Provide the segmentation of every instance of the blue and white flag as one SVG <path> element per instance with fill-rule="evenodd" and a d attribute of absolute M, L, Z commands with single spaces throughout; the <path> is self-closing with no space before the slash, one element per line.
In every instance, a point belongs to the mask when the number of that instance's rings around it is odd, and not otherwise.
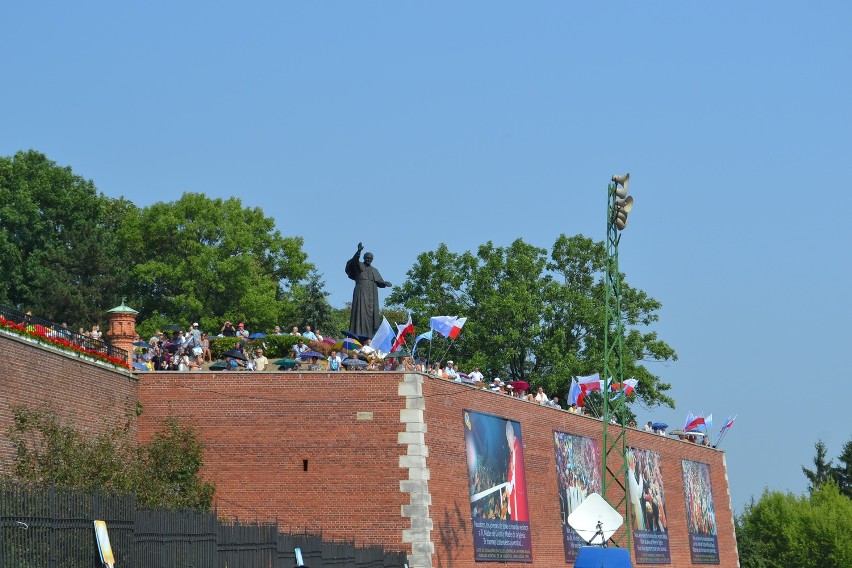
<path fill-rule="evenodd" d="M 372 339 L 371 346 L 378 351 L 385 353 L 389 353 L 391 350 L 395 336 L 391 326 L 384 316 L 382 323 Z"/>
<path fill-rule="evenodd" d="M 417 344 L 422 340 L 427 340 L 432 341 L 433 337 L 433 330 L 430 330 L 417 336 L 415 340 L 414 346 L 412 350 L 412 355 L 413 357 L 416 350 Z"/>

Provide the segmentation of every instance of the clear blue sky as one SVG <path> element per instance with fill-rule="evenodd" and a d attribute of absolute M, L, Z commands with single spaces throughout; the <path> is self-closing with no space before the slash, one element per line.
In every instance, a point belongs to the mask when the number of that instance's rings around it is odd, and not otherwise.
<path fill-rule="evenodd" d="M 834 457 L 852 434 L 848 406 L 852 265 L 848 199 L 852 151 L 852 2 L 647 3 L 493 2 L 155 2 L 5 3 L 1 9 L 0 156 L 33 148 L 91 180 L 108 196 L 125 196 L 140 207 L 195 191 L 215 197 L 239 196 L 247 206 L 261 206 L 285 235 L 303 235 L 307 253 L 324 277 L 334 305 L 342 306 L 352 291 L 342 266 L 362 240 L 385 278 L 399 284 L 418 254 L 445 242 L 454 251 L 472 250 L 489 239 L 502 246 L 517 238 L 548 248 L 560 233 L 605 237 L 606 182 L 612 174 L 630 171 L 636 206 L 619 250 L 629 282 L 664 302 L 657 331 L 679 352 L 680 361 L 653 369 L 672 385 L 678 408 L 637 414 L 679 426 L 688 411 L 713 413 L 717 426 L 731 413 L 740 417 L 724 442 L 735 510 L 766 487 L 802 493 L 806 485 L 800 466 L 808 464 L 821 437 Z"/>

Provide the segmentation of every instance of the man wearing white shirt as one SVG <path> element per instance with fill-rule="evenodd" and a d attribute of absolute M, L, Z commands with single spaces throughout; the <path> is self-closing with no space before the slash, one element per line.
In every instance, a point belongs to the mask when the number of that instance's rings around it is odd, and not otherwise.
<path fill-rule="evenodd" d="M 309 340 L 313 341 L 317 340 L 317 337 L 311 329 L 311 326 L 305 326 L 305 332 L 301 334 L 301 335 Z"/>
<path fill-rule="evenodd" d="M 480 371 L 479 367 L 476 367 L 473 372 L 468 375 L 469 379 L 473 381 L 474 382 L 478 382 L 482 381 L 484 377 Z"/>

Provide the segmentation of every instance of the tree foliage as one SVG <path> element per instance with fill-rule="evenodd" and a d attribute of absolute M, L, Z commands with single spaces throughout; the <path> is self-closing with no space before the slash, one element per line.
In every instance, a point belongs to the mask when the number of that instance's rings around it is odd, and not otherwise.
<path fill-rule="evenodd" d="M 835 483 L 838 487 L 840 492 L 847 497 L 852 498 L 852 438 L 843 447 L 841 454 L 837 458 L 837 466 L 833 460 L 827 460 L 827 448 L 821 439 L 815 445 L 816 453 L 813 459 L 814 469 L 812 470 L 803 466 L 802 470 L 809 482 L 808 488 L 811 492 L 827 482 Z"/>
<path fill-rule="evenodd" d="M 144 336 L 162 325 L 200 322 L 205 329 L 218 330 L 224 320 L 245 321 L 257 329 L 269 330 L 277 324 L 297 319 L 297 303 L 295 291 L 313 268 L 306 258 L 301 237 L 284 237 L 259 208 L 245 208 L 239 199 L 211 199 L 201 194 L 186 193 L 174 202 L 161 202 L 142 209 L 123 199 L 112 199 L 98 193 L 93 183 L 73 173 L 70 167 L 60 167 L 38 152 L 31 151 L 0 159 L 0 263 L 4 268 L 4 278 L 0 280 L 0 302 L 31 310 L 38 316 L 58 322 L 66 321 L 73 327 L 105 322 L 105 312 L 123 299 L 140 312 L 138 329 Z M 320 280 L 305 285 L 311 294 L 322 293 Z"/>
<path fill-rule="evenodd" d="M 838 464 L 834 469 L 834 478 L 842 494 L 851 499 L 852 499 L 852 438 L 844 444 L 843 449 L 838 458 Z"/>
<path fill-rule="evenodd" d="M 93 183 L 73 173 L 70 167 L 60 167 L 37 151 L 19 152 L 10 158 L 0 157 L 0 264 L 5 268 L 0 284 L 0 302 L 32 310 L 40 316 L 58 322 L 65 321 L 74 326 L 102 321 L 104 311 L 118 304 L 121 291 L 126 287 L 129 277 L 118 238 L 119 229 L 125 219 L 135 208 L 127 201 L 110 199 L 98 193 Z"/>
<path fill-rule="evenodd" d="M 137 445 L 130 435 L 129 428 L 111 428 L 99 434 L 88 436 L 72 427 L 61 423 L 54 413 L 16 406 L 9 436 L 16 452 L 12 475 L 23 481 L 89 489 L 100 487 L 122 492 L 136 492 L 138 505 L 143 508 L 187 508 L 208 509 L 211 505 L 216 486 L 200 477 L 204 448 L 193 427 L 181 423 L 173 416 L 166 420 L 162 431 L 156 433 L 151 442 Z"/>
<path fill-rule="evenodd" d="M 431 315 L 465 315 L 470 317 L 458 341 L 451 345 L 442 339 L 434 339 L 432 349 L 440 359 L 447 351 L 466 361 L 468 367 L 479 366 L 488 374 L 544 386 L 551 393 L 563 393 L 569 388 L 571 377 L 602 371 L 604 347 L 604 315 L 605 289 L 603 280 L 606 252 L 603 244 L 581 236 L 566 237 L 562 234 L 549 251 L 533 246 L 519 239 L 507 247 L 498 247 L 490 242 L 480 246 L 476 253 L 453 253 L 442 243 L 437 250 L 420 254 L 403 284 L 394 289 L 386 303 L 404 306 L 416 314 L 415 325 L 426 326 Z M 661 303 L 624 282 L 622 286 L 622 320 L 624 324 L 625 376 L 639 379 L 638 396 L 646 405 L 675 404 L 665 392 L 671 388 L 642 364 L 646 362 L 676 360 L 676 352 L 649 329 L 658 318 Z"/>
<path fill-rule="evenodd" d="M 852 540 L 848 539 L 852 531 L 852 500 L 841 495 L 835 483 L 827 482 L 815 488 L 809 496 L 797 497 L 788 493 L 765 491 L 758 502 L 752 501 L 737 520 L 736 532 L 740 563 L 743 568 L 783 568 L 794 566 L 805 568 L 838 568 L 852 566 Z"/>
<path fill-rule="evenodd" d="M 809 482 L 808 490 L 812 492 L 828 481 L 832 479 L 833 468 L 831 460 L 826 461 L 827 451 L 825 444 L 820 440 L 815 444 L 816 454 L 813 459 L 814 471 L 803 466 L 802 470 Z"/>
<path fill-rule="evenodd" d="M 301 237 L 283 237 L 275 227 L 273 219 L 264 216 L 260 208 L 244 208 L 238 198 L 212 199 L 200 194 L 187 193 L 175 202 L 155 204 L 138 211 L 136 218 L 126 223 L 124 237 L 136 261 L 132 265 L 135 287 L 132 295 L 140 320 L 152 319 L 150 327 L 165 323 L 184 325 L 198 320 L 204 329 L 219 329 L 224 320 L 244 321 L 257 329 L 269 330 L 292 313 L 293 302 L 292 287 L 306 277 L 311 267 L 303 250 Z M 143 332 L 150 331 L 143 325 Z"/>
<path fill-rule="evenodd" d="M 327 330 L 335 335 L 338 331 L 332 331 L 329 326 L 334 324 L 333 311 L 327 299 L 329 294 L 325 289 L 325 284 L 318 272 L 312 270 L 308 275 L 306 283 L 294 286 L 295 308 L 295 314 L 292 318 L 281 321 L 292 322 L 302 330 L 308 325 L 317 330 Z"/>

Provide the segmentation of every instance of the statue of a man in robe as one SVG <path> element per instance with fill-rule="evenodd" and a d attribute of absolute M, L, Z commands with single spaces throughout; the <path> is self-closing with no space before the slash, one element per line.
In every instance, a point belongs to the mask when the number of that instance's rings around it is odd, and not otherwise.
<path fill-rule="evenodd" d="M 355 335 L 362 337 L 372 338 L 381 324 L 381 318 L 379 312 L 378 288 L 392 287 L 391 283 L 384 280 L 376 268 L 372 267 L 373 254 L 369 252 L 364 254 L 363 262 L 359 261 L 364 246 L 359 241 L 357 252 L 346 264 L 345 270 L 348 277 L 355 281 L 351 310 L 349 331 Z"/>

